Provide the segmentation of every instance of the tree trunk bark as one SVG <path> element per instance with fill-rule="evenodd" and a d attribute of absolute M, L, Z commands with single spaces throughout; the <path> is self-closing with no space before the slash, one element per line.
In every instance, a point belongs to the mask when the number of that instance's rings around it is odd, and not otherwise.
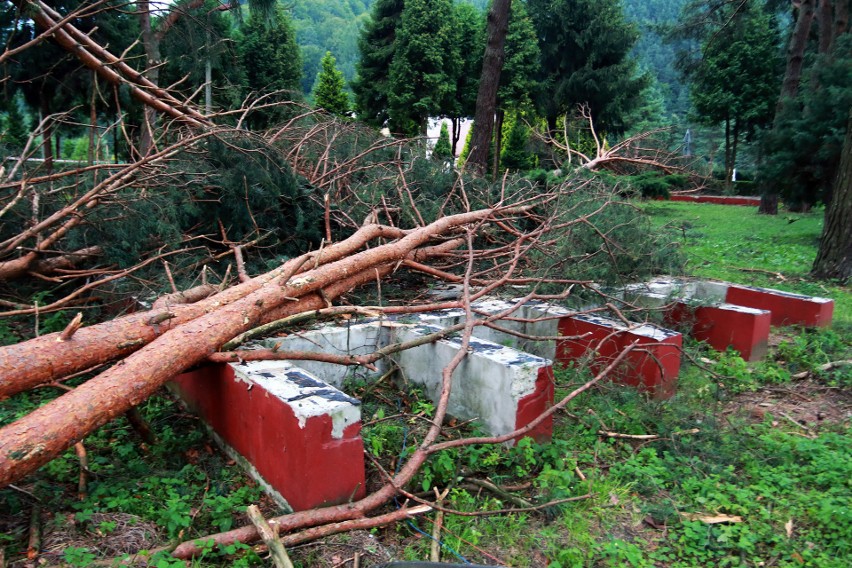
<path fill-rule="evenodd" d="M 851 108 L 838 174 L 834 185 L 832 201 L 827 210 L 818 253 L 813 266 L 812 273 L 816 278 L 837 279 L 846 282 L 852 277 L 852 223 L 848 217 L 852 209 L 852 110 Z"/>
<path fill-rule="evenodd" d="M 87 162 L 89 166 L 94 165 L 95 159 L 95 147 L 97 123 L 97 108 L 96 103 L 97 99 L 96 95 L 97 87 L 97 73 L 92 70 L 91 75 L 92 84 L 91 85 L 90 110 L 90 121 L 87 157 Z"/>
<path fill-rule="evenodd" d="M 801 0 L 799 12 L 787 50 L 787 62 L 779 103 L 779 108 L 785 98 L 792 98 L 796 96 L 801 78 L 804 54 L 815 13 L 814 6 L 815 0 Z"/>
<path fill-rule="evenodd" d="M 453 161 L 457 155 L 457 147 L 460 137 L 461 117 L 452 117 L 451 120 L 452 131 L 451 138 L 451 148 Z"/>
<path fill-rule="evenodd" d="M 732 138 L 731 159 L 729 177 L 729 191 L 733 192 L 734 184 L 734 173 L 736 168 L 738 149 L 738 144 L 740 133 L 740 127 L 739 120 L 736 116 L 733 120 L 732 133 Z"/>
<path fill-rule="evenodd" d="M 466 225 L 485 221 L 496 212 L 492 208 L 442 218 L 429 225 L 411 231 L 398 240 L 356 253 L 341 260 L 310 269 L 295 279 L 286 274 L 276 276 L 254 291 L 231 304 L 215 308 L 211 312 L 173 329 L 89 381 L 0 430 L 0 487 L 4 487 L 28 475 L 95 430 L 145 400 L 167 381 L 194 365 L 201 362 L 232 338 L 260 324 L 270 312 L 280 316 L 306 311 L 302 298 L 339 295 L 351 288 L 352 277 L 345 279 L 346 275 L 362 275 L 367 281 L 375 279 L 377 268 L 387 271 L 435 237 Z"/>
<path fill-rule="evenodd" d="M 44 122 L 44 128 L 42 136 L 42 145 L 45 173 L 50 174 L 53 170 L 54 155 L 53 146 L 53 129 L 54 131 L 53 121 L 49 120 Z M 41 93 L 39 104 L 40 118 L 43 119 L 50 115 L 50 104 L 45 93 Z"/>
<path fill-rule="evenodd" d="M 818 22 L 819 30 L 819 53 L 824 54 L 829 52 L 833 42 L 835 27 L 831 0 L 820 0 L 816 17 Z M 840 3 L 844 3 L 847 0 L 840 0 Z"/>
<path fill-rule="evenodd" d="M 835 24 L 834 37 L 836 38 L 848 31 L 849 11 L 849 0 L 841 0 L 835 4 L 834 20 Z"/>
<path fill-rule="evenodd" d="M 732 155 L 731 132 L 731 120 L 728 115 L 725 119 L 725 174 L 724 187 L 726 193 L 730 193 L 732 186 L 732 160 L 731 153 Z"/>
<path fill-rule="evenodd" d="M 511 0 L 494 0 L 487 21 L 487 40 L 477 98 L 470 152 L 467 159 L 467 166 L 479 173 L 486 173 L 488 166 L 488 153 L 491 143 L 495 117 L 497 93 L 504 60 L 504 46 L 507 33 Z"/>

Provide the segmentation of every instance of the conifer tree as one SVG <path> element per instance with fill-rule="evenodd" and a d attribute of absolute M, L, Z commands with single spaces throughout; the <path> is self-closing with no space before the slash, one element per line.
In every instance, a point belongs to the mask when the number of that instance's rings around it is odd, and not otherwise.
<path fill-rule="evenodd" d="M 404 0 L 376 0 L 372 7 L 371 17 L 365 25 L 358 42 L 361 59 L 357 65 L 357 75 L 351 86 L 355 95 L 355 106 L 360 120 L 375 126 L 381 126 L 388 118 L 388 96 L 390 67 L 395 53 L 395 41 L 404 6 Z"/>
<path fill-rule="evenodd" d="M 433 159 L 440 161 L 446 161 L 452 159 L 452 150 L 450 142 L 449 131 L 446 122 L 442 122 L 439 137 L 433 149 L 432 154 Z"/>
<path fill-rule="evenodd" d="M 728 21 L 721 30 L 706 39 L 702 48 L 702 60 L 691 76 L 691 98 L 699 120 L 708 125 L 725 125 L 725 183 L 730 187 L 740 139 L 754 132 L 756 128 L 769 125 L 772 121 L 779 79 L 780 61 L 777 48 L 778 38 L 769 16 L 763 9 L 763 2 L 754 2 L 738 7 L 731 7 Z"/>
<path fill-rule="evenodd" d="M 462 119 L 474 116 L 479 80 L 479 74 L 481 70 L 485 44 L 485 24 L 483 14 L 471 4 L 461 2 L 454 5 L 454 22 L 453 30 L 455 37 L 453 43 L 460 55 L 460 67 L 456 79 L 455 90 L 449 94 L 449 100 L 440 113 L 451 119 L 453 128 L 452 133 L 451 145 L 453 152 L 457 147 L 460 135 L 460 127 Z"/>
<path fill-rule="evenodd" d="M 530 107 L 538 93 L 539 85 L 538 77 L 541 71 L 540 62 L 541 52 L 538 46 L 535 29 L 523 2 L 517 1 L 512 3 L 504 51 L 505 57 L 498 90 L 494 138 L 495 142 L 493 172 L 495 179 L 501 170 L 500 160 L 504 154 L 502 147 L 503 139 L 501 134 L 504 130 L 503 125 L 505 113 L 510 110 L 521 112 Z M 515 165 L 505 165 L 506 168 L 517 169 L 526 169 Z"/>
<path fill-rule="evenodd" d="M 259 94 L 279 92 L 278 100 L 292 100 L 299 96 L 302 70 L 299 48 L 295 39 L 295 34 L 286 13 L 280 5 L 275 5 L 270 19 L 259 13 L 253 11 L 243 28 L 238 44 L 239 53 L 243 75 L 243 92 Z M 254 128 L 266 128 L 281 118 L 281 112 L 274 110 L 255 111 L 250 117 L 250 125 Z"/>
<path fill-rule="evenodd" d="M 2 125 L 2 132 L 0 132 L 0 142 L 8 152 L 17 153 L 23 149 L 27 142 L 29 130 L 24 116 L 21 111 L 17 97 L 9 101 L 7 113 Z"/>
<path fill-rule="evenodd" d="M 501 158 L 502 164 L 502 168 L 514 171 L 523 171 L 531 169 L 535 163 L 532 154 L 527 149 L 527 144 L 529 140 L 529 131 L 524 122 L 522 116 L 516 115 L 513 121 L 505 142 Z"/>
<path fill-rule="evenodd" d="M 321 69 L 317 76 L 313 94 L 316 106 L 339 116 L 346 116 L 350 110 L 349 98 L 344 89 L 345 85 L 343 74 L 336 67 L 336 61 L 331 52 L 327 51 L 321 62 Z"/>
<path fill-rule="evenodd" d="M 598 129 L 621 133 L 625 128 L 625 115 L 638 104 L 647 79 L 638 73 L 635 60 L 629 55 L 638 37 L 637 27 L 626 22 L 620 0 L 527 0 L 527 8 L 536 28 L 541 54 L 543 89 L 537 103 L 551 130 L 555 130 L 558 117 L 575 109 L 580 104 L 588 104 Z"/>
<path fill-rule="evenodd" d="M 388 98 L 392 131 L 411 136 L 419 134 L 425 135 L 428 117 L 438 114 L 451 94 L 455 92 L 456 75 L 460 67 L 460 55 L 453 43 L 453 6 L 451 0 L 406 0 L 395 43 L 395 50 L 389 71 Z"/>

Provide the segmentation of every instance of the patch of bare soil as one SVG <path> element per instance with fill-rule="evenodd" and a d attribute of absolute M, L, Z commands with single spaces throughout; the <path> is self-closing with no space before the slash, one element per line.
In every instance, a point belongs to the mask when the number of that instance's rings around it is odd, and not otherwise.
<path fill-rule="evenodd" d="M 852 393 L 847 389 L 832 387 L 812 381 L 798 381 L 785 385 L 767 386 L 755 392 L 742 393 L 734 397 L 725 407 L 723 414 L 745 415 L 755 422 L 762 421 L 768 413 L 779 423 L 795 424 L 804 432 L 814 433 L 824 427 L 835 426 L 848 427 L 852 418 Z"/>

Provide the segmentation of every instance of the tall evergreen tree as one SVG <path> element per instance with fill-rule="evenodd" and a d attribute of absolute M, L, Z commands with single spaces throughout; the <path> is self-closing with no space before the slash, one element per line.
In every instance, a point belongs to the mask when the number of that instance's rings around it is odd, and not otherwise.
<path fill-rule="evenodd" d="M 619 0 L 528 0 L 527 7 L 535 25 L 542 55 L 543 87 L 537 102 L 541 113 L 546 117 L 550 128 L 555 129 L 558 117 L 584 103 L 589 105 L 597 127 L 612 132 L 621 132 L 626 128 L 625 116 L 640 101 L 640 94 L 647 81 L 637 70 L 636 62 L 629 54 L 639 36 L 635 26 L 627 23 Z"/>
<path fill-rule="evenodd" d="M 336 61 L 331 52 L 327 51 L 321 62 L 321 69 L 317 77 L 313 93 L 315 105 L 331 113 L 341 116 L 346 116 L 350 110 L 349 98 L 345 90 L 345 82 L 343 74 L 336 67 Z"/>
<path fill-rule="evenodd" d="M 524 122 L 523 118 L 520 114 L 516 114 L 513 118 L 501 156 L 502 168 L 515 171 L 522 171 L 531 169 L 534 164 L 534 158 L 527 148 L 527 144 L 529 140 L 529 131 Z"/>
<path fill-rule="evenodd" d="M 449 131 L 446 122 L 442 122 L 438 140 L 437 140 L 432 152 L 433 159 L 440 161 L 447 161 L 451 160 L 453 156 L 450 142 Z"/>
<path fill-rule="evenodd" d="M 796 210 L 805 210 L 820 202 L 827 204 L 831 201 L 831 193 L 841 155 L 848 109 L 852 106 L 852 34 L 845 33 L 835 37 L 829 52 L 814 57 L 812 67 L 804 73 L 803 83 L 795 98 L 785 100 L 775 118 L 773 129 L 764 138 L 764 158 L 758 178 L 761 185 L 784 198 L 787 207 Z"/>
<path fill-rule="evenodd" d="M 216 9 L 221 4 L 216 0 L 206 0 L 200 3 L 193 0 L 182 0 L 173 6 L 172 10 L 180 10 L 183 15 L 163 35 L 160 50 L 164 63 L 160 75 L 163 84 L 170 85 L 175 84 L 187 96 L 194 94 L 201 86 L 205 86 L 205 107 L 231 108 L 240 102 L 239 85 L 231 81 L 239 75 L 230 19 L 222 10 Z"/>
<path fill-rule="evenodd" d="M 541 53 L 538 43 L 534 24 L 526 9 L 525 2 L 521 0 L 516 0 L 512 2 L 506 39 L 504 61 L 498 92 L 498 107 L 505 110 L 529 107 L 538 95 Z"/>
<path fill-rule="evenodd" d="M 299 49 L 288 16 L 280 5 L 276 5 L 269 19 L 261 11 L 252 11 L 246 24 L 242 27 L 238 42 L 238 50 L 243 74 L 242 83 L 244 92 L 259 94 L 279 93 L 274 100 L 292 100 L 300 96 L 301 64 Z M 264 128 L 273 124 L 282 117 L 280 111 L 273 109 L 253 112 L 248 121 L 253 128 Z"/>
<path fill-rule="evenodd" d="M 761 0 L 728 8 L 726 24 L 703 42 L 701 62 L 691 76 L 691 99 L 700 121 L 710 126 L 723 124 L 725 129 L 725 170 L 726 184 L 730 187 L 741 137 L 752 135 L 757 128 L 767 126 L 772 122 L 779 78 L 780 62 L 777 48 L 778 38 L 771 18 L 764 9 L 764 4 Z"/>
<path fill-rule="evenodd" d="M 388 97 L 392 131 L 410 135 L 425 135 L 428 117 L 440 113 L 451 93 L 455 92 L 457 74 L 460 68 L 460 55 L 453 43 L 453 0 L 406 0 L 395 43 L 395 51 L 390 67 Z"/>
<path fill-rule="evenodd" d="M 2 132 L 0 132 L 0 142 L 6 151 L 16 154 L 22 151 L 26 144 L 29 134 L 29 129 L 25 119 L 24 115 L 21 111 L 19 102 L 15 96 L 7 106 L 8 110 L 2 122 Z"/>
<path fill-rule="evenodd" d="M 364 27 L 358 43 L 361 57 L 356 67 L 357 75 L 352 84 L 352 88 L 355 95 L 355 104 L 359 119 L 375 126 L 381 126 L 388 118 L 388 96 L 390 67 L 395 53 L 395 41 L 404 6 L 404 0 L 376 0 L 372 7 L 371 16 Z"/>

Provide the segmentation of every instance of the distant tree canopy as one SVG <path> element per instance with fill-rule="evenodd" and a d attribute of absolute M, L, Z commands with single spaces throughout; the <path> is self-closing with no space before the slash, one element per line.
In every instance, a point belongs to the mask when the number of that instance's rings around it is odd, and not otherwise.
<path fill-rule="evenodd" d="M 667 34 L 676 24 L 682 9 L 688 0 L 623 0 L 624 10 L 626 20 L 636 25 L 639 32 L 639 37 L 631 53 L 639 60 L 640 68 L 646 70 L 655 78 L 658 85 L 652 86 L 652 97 L 658 98 L 662 105 L 662 112 L 667 118 L 684 117 L 689 109 L 688 85 L 677 71 L 678 49 L 685 41 L 668 39 Z"/>
<path fill-rule="evenodd" d="M 302 91 L 307 94 L 312 90 L 315 78 L 319 72 L 324 54 L 329 51 L 335 56 L 337 68 L 341 71 L 347 83 L 351 84 L 356 74 L 356 65 L 359 59 L 358 39 L 360 30 L 369 18 L 369 9 L 371 4 L 376 4 L 371 0 L 294 0 L 284 4 L 290 7 L 293 27 L 302 55 Z"/>
<path fill-rule="evenodd" d="M 187 96 L 193 95 L 206 83 L 208 70 L 211 78 L 212 106 L 217 109 L 230 109 L 240 103 L 239 80 L 240 72 L 233 35 L 234 31 L 231 17 L 217 8 L 220 4 L 217 0 L 207 0 L 195 8 L 191 0 L 182 0 L 173 8 L 181 10 L 183 14 L 163 37 L 160 47 L 162 57 L 165 62 L 160 73 L 161 83 L 174 86 Z"/>
<path fill-rule="evenodd" d="M 426 133 L 427 117 L 436 115 L 449 106 L 449 102 L 455 94 L 456 78 L 461 68 L 461 58 L 453 31 L 454 25 L 452 0 L 406 0 L 395 41 L 394 55 L 390 65 L 388 99 L 391 130 L 411 136 Z"/>
<path fill-rule="evenodd" d="M 358 42 L 361 59 L 357 65 L 357 75 L 352 84 L 359 119 L 375 126 L 381 126 L 388 118 L 389 71 L 395 52 L 395 42 L 398 26 L 402 16 L 404 0 L 376 0 L 372 7 L 370 17 L 365 24 Z"/>

